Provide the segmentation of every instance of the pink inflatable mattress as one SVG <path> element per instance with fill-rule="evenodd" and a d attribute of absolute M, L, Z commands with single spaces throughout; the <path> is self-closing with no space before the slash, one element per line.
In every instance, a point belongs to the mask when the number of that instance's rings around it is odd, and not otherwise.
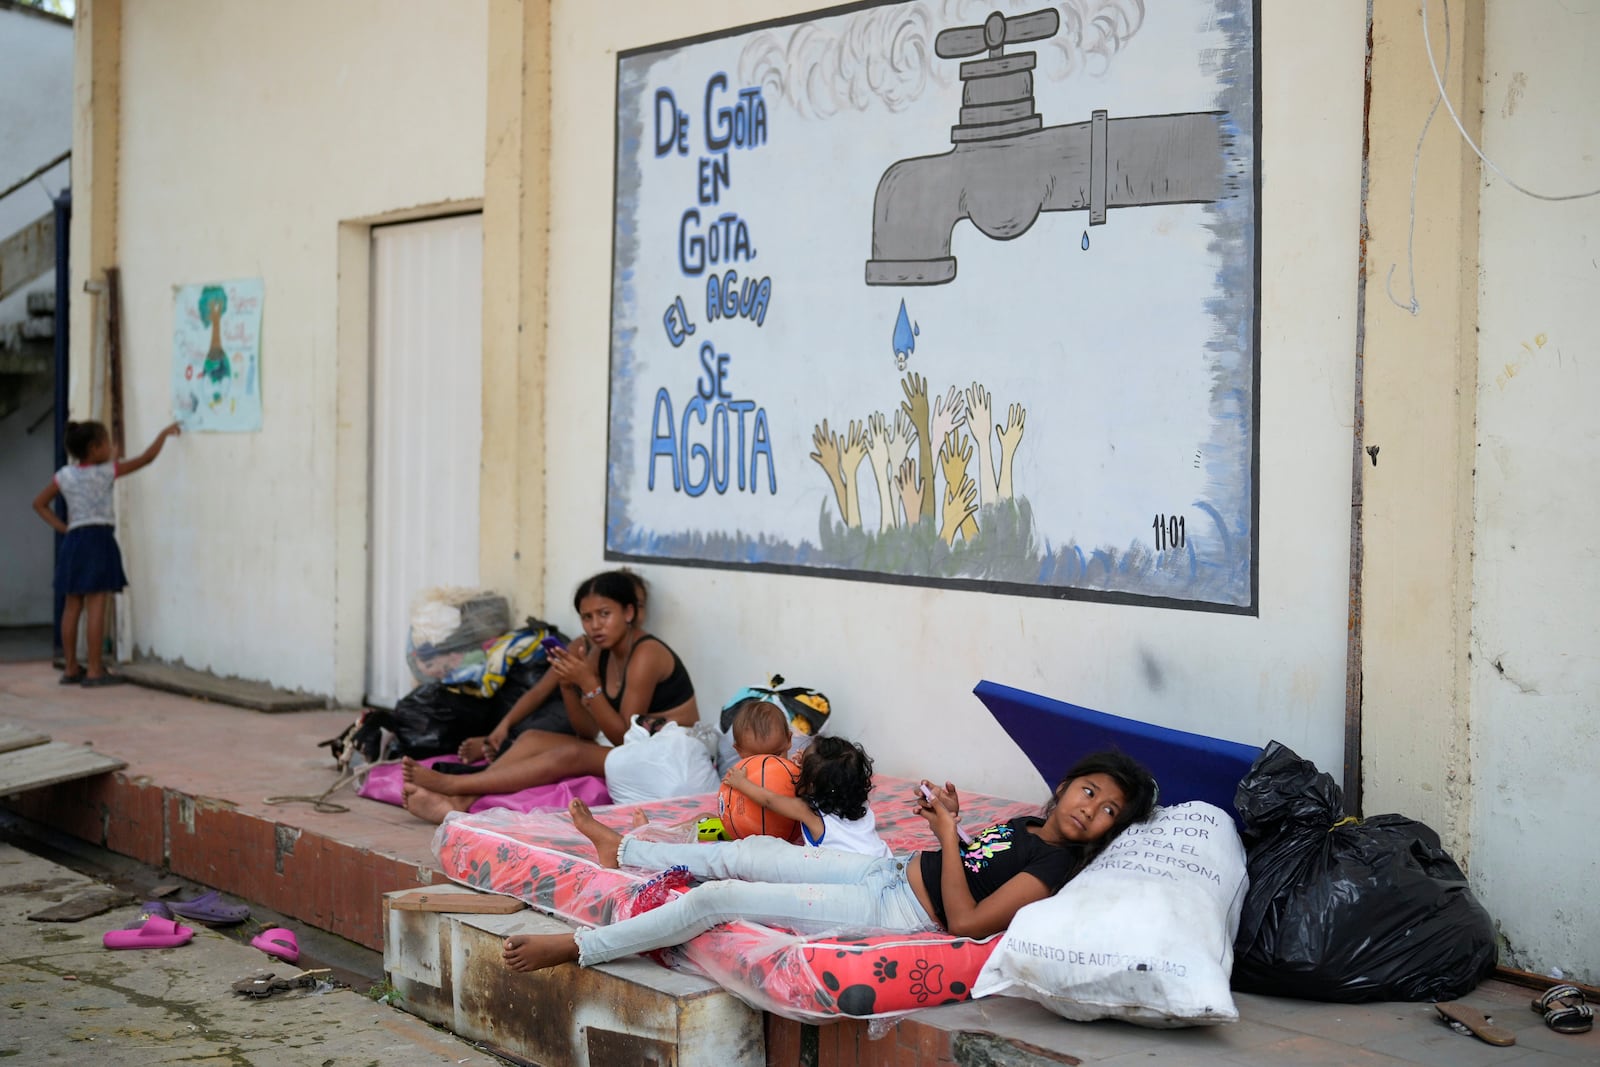
<path fill-rule="evenodd" d="M 971 985 L 995 945 L 993 937 L 979 941 L 944 934 L 808 937 L 754 923 L 738 922 L 719 927 L 657 957 L 667 964 L 700 970 L 758 1008 L 802 1022 L 830 1021 L 841 1016 L 879 1018 L 925 1007 L 969 999 Z M 444 873 L 453 880 L 481 890 L 515 896 L 541 911 L 584 925 L 601 925 L 627 914 L 646 874 L 598 867 L 593 848 L 564 813 L 492 810 L 449 818 L 436 832 L 432 845 Z M 633 832 L 662 840 L 693 840 L 696 819 L 716 812 L 716 796 L 708 794 L 595 810 L 599 820 L 627 833 L 636 810 L 645 812 L 651 823 Z M 898 855 L 932 846 L 932 834 L 908 803 L 915 782 L 879 775 L 872 797 L 879 832 Z M 962 793 L 962 823 L 972 829 L 1039 811 L 1037 806 L 978 794 Z"/>

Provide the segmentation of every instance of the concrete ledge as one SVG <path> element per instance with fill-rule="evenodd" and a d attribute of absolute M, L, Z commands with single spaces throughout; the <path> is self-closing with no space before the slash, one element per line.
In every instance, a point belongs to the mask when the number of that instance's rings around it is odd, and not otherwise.
<path fill-rule="evenodd" d="M 385 898 L 385 968 L 407 1011 L 513 1058 L 529 1062 L 604 1067 L 621 1064 L 653 1064 L 662 1067 L 761 1067 L 768 1062 L 762 1015 L 708 979 L 665 969 L 646 959 L 632 958 L 586 969 L 568 965 L 529 975 L 510 971 L 501 960 L 501 945 L 508 934 L 571 930 L 569 925 L 531 910 L 505 916 L 409 911 L 389 907 Z M 478 895 L 461 887 L 441 887 L 438 892 Z"/>
<path fill-rule="evenodd" d="M 220 678 L 210 673 L 156 660 L 138 660 L 121 666 L 120 672 L 128 681 L 149 688 L 270 713 L 290 712 L 324 708 L 328 704 L 323 698 L 301 692 L 276 689 L 264 683 L 234 678 Z"/>

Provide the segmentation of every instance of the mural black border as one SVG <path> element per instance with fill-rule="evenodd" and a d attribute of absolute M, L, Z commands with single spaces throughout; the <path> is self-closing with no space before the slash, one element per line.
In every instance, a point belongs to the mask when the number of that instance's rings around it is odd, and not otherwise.
<path fill-rule="evenodd" d="M 1253 379 L 1252 386 L 1252 448 L 1251 465 L 1252 497 L 1251 582 L 1249 616 L 1260 617 L 1260 506 L 1262 493 L 1260 465 L 1261 449 L 1261 405 L 1262 363 L 1261 340 L 1262 276 L 1262 192 L 1263 188 L 1262 125 L 1262 33 L 1261 26 L 1262 0 L 1252 0 L 1253 120 L 1252 157 L 1254 161 L 1254 292 L 1252 338 Z"/>
<path fill-rule="evenodd" d="M 1261 396 L 1262 213 L 1263 163 L 1262 146 L 1262 0 L 1251 0 L 1252 36 L 1252 134 L 1254 234 L 1252 332 L 1251 567 L 1249 604 L 1233 605 L 1074 587 L 896 574 L 840 568 L 686 559 L 614 551 L 606 545 L 610 506 L 609 447 L 601 528 L 602 558 L 607 561 L 735 572 L 750 572 L 1016 596 L 1043 599 L 1176 610 L 1260 618 Z M 906 0 L 860 0 L 854 3 L 825 7 L 617 51 L 614 66 L 614 100 L 620 99 L 623 60 L 638 56 L 680 48 L 737 35 L 901 3 Z M 612 121 L 612 216 L 608 334 L 616 319 L 616 199 L 620 144 Z M 612 414 L 611 368 L 616 354 L 608 336 L 607 363 L 607 441 L 609 445 Z"/>

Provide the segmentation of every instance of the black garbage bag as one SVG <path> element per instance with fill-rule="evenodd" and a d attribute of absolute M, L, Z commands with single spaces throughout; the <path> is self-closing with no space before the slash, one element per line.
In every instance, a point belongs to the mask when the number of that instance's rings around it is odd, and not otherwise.
<path fill-rule="evenodd" d="M 542 655 L 507 666 L 505 679 L 490 698 L 457 692 L 437 682 L 424 683 L 399 700 L 393 709 L 372 708 L 364 714 L 351 743 L 370 763 L 379 759 L 383 730 L 388 730 L 395 739 L 386 756 L 404 755 L 417 759 L 455 753 L 466 738 L 488 735 L 523 694 L 537 682 L 549 667 Z"/>
<path fill-rule="evenodd" d="M 1493 971 L 1497 958 L 1495 931 L 1490 916 L 1470 891 L 1465 876 L 1429 826 L 1397 814 L 1380 815 L 1364 820 L 1345 818 L 1341 790 L 1331 777 L 1274 740 L 1266 748 L 1236 790 L 1235 805 L 1244 822 L 1249 884 L 1235 943 L 1232 985 L 1236 990 L 1333 1002 L 1452 1000 L 1470 991 Z"/>
<path fill-rule="evenodd" d="M 486 698 L 457 693 L 438 683 L 425 683 L 400 699 L 393 709 L 374 709 L 364 717 L 363 726 L 390 731 L 396 740 L 388 755 L 403 755 L 418 759 L 456 752 L 466 738 L 485 735 L 493 729 L 505 711 L 499 708 L 498 696 Z"/>

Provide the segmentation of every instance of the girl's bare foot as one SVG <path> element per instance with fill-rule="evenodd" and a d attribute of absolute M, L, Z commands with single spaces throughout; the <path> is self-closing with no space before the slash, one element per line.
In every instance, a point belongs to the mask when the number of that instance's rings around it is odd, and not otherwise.
<path fill-rule="evenodd" d="M 642 809 L 634 811 L 631 817 L 631 826 L 636 829 L 646 826 L 649 822 L 648 816 Z"/>
<path fill-rule="evenodd" d="M 471 775 L 448 775 L 422 765 L 408 756 L 402 759 L 402 776 L 404 781 L 436 794 L 451 797 L 468 796 L 475 797 L 470 784 Z"/>
<path fill-rule="evenodd" d="M 601 867 L 619 868 L 619 849 L 622 838 L 620 834 L 599 822 L 581 799 L 574 798 L 569 805 L 569 810 L 575 826 L 595 845 Z"/>
<path fill-rule="evenodd" d="M 545 935 L 512 935 L 506 939 L 503 949 L 503 960 L 510 969 L 520 972 L 532 972 L 565 963 L 577 961 L 579 955 L 575 937 L 571 934 L 549 934 Z"/>
<path fill-rule="evenodd" d="M 443 795 L 412 784 L 407 784 L 402 791 L 403 805 L 407 811 L 424 820 L 435 824 L 441 823 L 451 811 L 465 811 L 469 809 L 475 798 L 469 797 L 452 797 Z"/>
<path fill-rule="evenodd" d="M 462 742 L 458 750 L 458 755 L 463 762 L 474 763 L 484 760 L 487 754 L 485 744 L 486 737 L 472 737 Z"/>

